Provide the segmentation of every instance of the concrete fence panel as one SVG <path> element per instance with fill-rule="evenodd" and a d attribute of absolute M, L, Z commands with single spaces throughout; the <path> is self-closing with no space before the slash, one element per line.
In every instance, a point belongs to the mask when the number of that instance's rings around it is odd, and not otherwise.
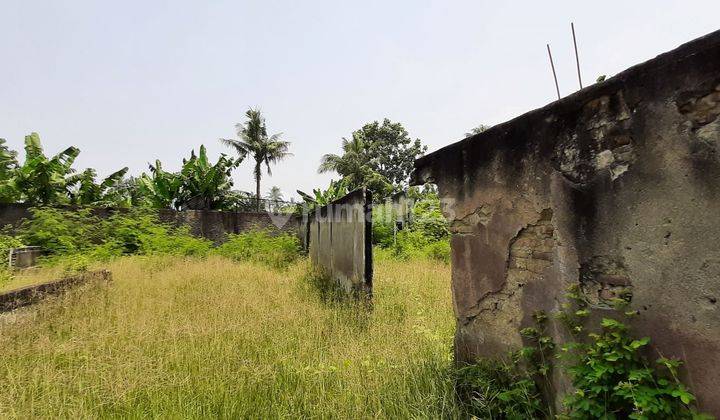
<path fill-rule="evenodd" d="M 319 208 L 309 215 L 307 226 L 307 234 L 309 245 L 309 254 L 312 264 L 328 275 L 339 285 L 348 292 L 372 294 L 372 237 L 371 192 L 361 189 L 350 193 L 344 197 L 325 206 Z"/>

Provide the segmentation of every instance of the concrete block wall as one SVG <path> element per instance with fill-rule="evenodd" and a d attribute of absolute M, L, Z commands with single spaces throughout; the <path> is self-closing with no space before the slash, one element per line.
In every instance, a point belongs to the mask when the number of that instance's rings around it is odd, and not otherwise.
<path fill-rule="evenodd" d="M 308 251 L 312 264 L 319 268 L 350 294 L 360 292 L 370 296 L 372 290 L 372 245 L 371 240 L 372 228 L 371 205 L 372 201 L 370 192 L 361 188 L 338 200 L 317 209 L 309 215 L 307 227 L 307 235 Z"/>
<path fill-rule="evenodd" d="M 551 312 L 560 309 L 566 287 L 578 284 L 599 317 L 611 314 L 610 301 L 623 289 L 631 292 L 631 308 L 639 312 L 632 326 L 637 336 L 651 336 L 652 360 L 659 354 L 685 360 L 683 379 L 698 397 L 701 410 L 720 416 L 720 310 L 717 303 L 720 287 L 720 31 L 691 42 L 551 104 L 446 147 L 415 161 L 414 184 L 437 183 L 445 216 L 451 221 L 452 287 L 457 326 L 455 349 L 458 361 L 500 355 L 523 345 L 519 330 L 533 324 L 532 315 L 537 310 Z M 570 391 L 569 381 L 557 368 L 553 375 L 554 398 Z M 568 339 L 563 326 L 551 321 L 549 328 L 557 343 Z"/>
<path fill-rule="evenodd" d="M 179 211 L 168 209 L 159 209 L 158 213 L 160 220 L 166 223 L 178 226 L 184 225 L 189 226 L 192 234 L 209 239 L 216 243 L 222 242 L 227 234 L 236 234 L 253 229 L 268 229 L 272 231 L 283 232 L 297 236 L 303 240 L 305 231 L 301 216 L 293 215 L 286 215 L 251 212 L 233 212 L 206 210 L 187 210 Z M 30 206 L 26 204 L 0 204 L 0 228 L 9 225 L 16 228 L 22 220 L 31 217 L 29 210 Z M 126 211 L 122 209 L 98 208 L 93 212 L 100 217 L 107 217 L 116 211 Z"/>

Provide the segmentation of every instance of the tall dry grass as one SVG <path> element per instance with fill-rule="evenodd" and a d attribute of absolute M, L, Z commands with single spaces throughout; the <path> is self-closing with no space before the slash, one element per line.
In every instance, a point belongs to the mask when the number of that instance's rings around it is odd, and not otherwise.
<path fill-rule="evenodd" d="M 431 418 L 459 416 L 450 375 L 450 348 L 453 329 L 448 267 L 431 261 L 398 262 L 386 260 L 376 264 L 374 310 L 323 304 L 301 279 L 306 268 L 302 262 L 284 272 L 216 257 L 201 260 L 172 257 L 127 257 L 109 264 L 115 283 L 105 288 L 88 287 L 17 314 L 3 316 L 0 322 L 0 417 L 122 417 L 339 418 Z"/>

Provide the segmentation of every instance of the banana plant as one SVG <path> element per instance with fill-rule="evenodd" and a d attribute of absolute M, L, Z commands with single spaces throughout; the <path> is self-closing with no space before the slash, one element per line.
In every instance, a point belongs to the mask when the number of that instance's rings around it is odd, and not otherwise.
<path fill-rule="evenodd" d="M 164 171 L 160 161 L 156 160 L 155 165 L 149 164 L 150 175 L 143 173 L 138 179 L 138 187 L 144 204 L 154 208 L 167 208 L 175 205 L 179 195 L 181 184 L 181 179 L 179 175 L 175 173 Z"/>
<path fill-rule="evenodd" d="M 181 188 L 177 203 L 178 207 L 190 209 L 217 209 L 224 208 L 233 185 L 231 173 L 241 162 L 242 158 L 234 159 L 223 154 L 221 154 L 216 164 L 210 164 L 205 146 L 201 145 L 197 156 L 193 150 L 189 159 L 183 161 L 183 166 L 179 175 L 181 179 Z"/>
<path fill-rule="evenodd" d="M 117 187 L 129 169 L 125 167 L 111 174 L 105 178 L 99 183 L 94 182 L 97 175 L 95 169 L 89 168 L 82 172 L 74 175 L 68 178 L 68 184 L 72 186 L 69 196 L 71 204 L 84 205 L 98 204 L 111 206 L 119 204 L 116 196 L 112 190 Z"/>
<path fill-rule="evenodd" d="M 71 146 L 50 158 L 45 155 L 38 134 L 34 132 L 25 137 L 25 162 L 12 171 L 12 178 L 9 185 L 17 192 L 17 199 L 35 205 L 65 204 L 68 200 L 68 179 L 74 172 L 72 165 L 81 150 Z"/>
<path fill-rule="evenodd" d="M 9 149 L 5 139 L 0 138 L 0 202 L 7 203 L 15 202 L 18 198 L 18 192 L 14 187 L 12 180 L 13 180 L 14 172 L 18 165 L 17 158 L 17 152 Z"/>
<path fill-rule="evenodd" d="M 346 180 L 335 181 L 331 179 L 329 187 L 325 190 L 317 189 L 313 189 L 313 196 L 297 189 L 297 192 L 310 207 L 311 208 L 324 206 L 348 194 L 348 184 Z"/>

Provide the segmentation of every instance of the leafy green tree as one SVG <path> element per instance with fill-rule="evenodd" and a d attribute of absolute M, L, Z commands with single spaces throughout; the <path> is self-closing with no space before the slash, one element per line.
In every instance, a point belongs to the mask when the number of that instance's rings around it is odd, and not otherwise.
<path fill-rule="evenodd" d="M 262 175 L 262 164 L 266 165 L 268 175 L 271 175 L 271 164 L 274 164 L 292 155 L 289 151 L 288 153 L 290 142 L 281 140 L 282 132 L 268 136 L 265 120 L 259 109 L 250 109 L 246 112 L 247 122 L 236 124 L 237 134 L 240 140 L 228 139 L 220 139 L 221 142 L 227 146 L 233 148 L 241 159 L 250 154 L 255 161 L 254 174 L 254 178 L 256 182 L 256 197 L 257 211 L 261 211 L 260 187 Z"/>
<path fill-rule="evenodd" d="M 182 208 L 197 209 L 220 209 L 226 207 L 226 200 L 233 186 L 231 175 L 232 170 L 240 164 L 242 158 L 234 159 L 222 154 L 213 166 L 208 159 L 205 146 L 201 145 L 197 156 L 193 150 L 189 159 L 183 161 L 183 166 L 179 175 L 181 184 L 176 205 Z"/>
<path fill-rule="evenodd" d="M 45 155 L 38 134 L 34 132 L 25 137 L 25 161 L 22 166 L 17 167 L 13 172 L 11 183 L 12 187 L 18 192 L 19 199 L 27 203 L 45 205 L 66 203 L 68 194 L 68 178 L 73 172 L 72 165 L 81 150 L 71 146 L 50 158 Z"/>
<path fill-rule="evenodd" d="M 422 145 L 419 139 L 412 140 L 405 128 L 399 123 L 394 123 L 386 118 L 381 125 L 376 121 L 365 125 L 359 130 L 352 133 L 352 137 L 363 141 L 368 152 L 370 167 L 390 182 L 393 186 L 400 187 L 405 186 L 413 169 L 415 159 L 423 155 L 428 147 Z"/>

